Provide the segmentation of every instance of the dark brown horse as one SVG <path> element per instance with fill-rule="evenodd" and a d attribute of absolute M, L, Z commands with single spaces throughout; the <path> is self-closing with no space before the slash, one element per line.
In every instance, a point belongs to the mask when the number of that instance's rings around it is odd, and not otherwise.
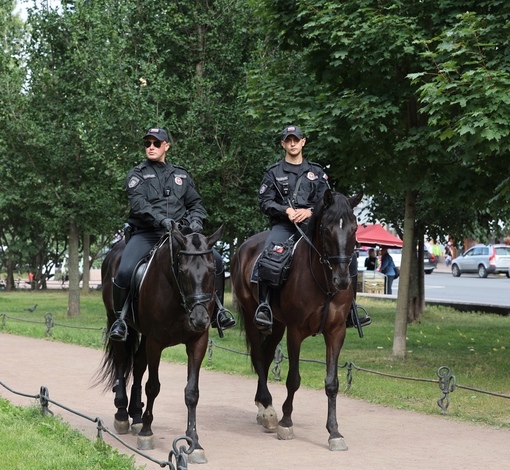
<path fill-rule="evenodd" d="M 143 449 L 154 449 L 152 427 L 154 402 L 160 391 L 158 372 L 161 354 L 164 348 L 185 343 L 188 356 L 187 385 L 185 389 L 185 401 L 188 411 L 186 435 L 193 443 L 194 450 L 189 457 L 190 462 L 207 463 L 204 451 L 199 443 L 196 427 L 196 410 L 199 394 L 199 372 L 208 344 L 208 330 L 214 306 L 214 290 L 215 266 L 212 249 L 223 233 L 223 226 L 209 238 L 197 233 L 185 235 L 179 231 L 174 222 L 172 232 L 161 240 L 147 268 L 139 290 L 135 293 L 133 302 L 134 318 L 128 320 L 129 334 L 126 342 L 107 340 L 100 379 L 115 392 L 114 404 L 117 409 L 114 425 L 118 433 L 128 433 L 130 416 L 132 420 L 131 427 L 134 434 L 138 433 L 138 448 Z M 112 284 L 125 244 L 120 241 L 107 255 L 102 266 L 103 299 L 107 312 L 109 330 L 116 317 L 113 306 Z M 142 417 L 142 377 L 148 365 L 148 378 L 145 388 L 148 403 Z M 132 376 L 133 381 L 130 397 L 126 394 L 126 386 Z"/>
<path fill-rule="evenodd" d="M 353 298 L 349 270 L 352 254 L 355 248 L 357 224 L 353 209 L 361 200 L 362 194 L 349 198 L 328 190 L 315 207 L 309 223 L 307 240 L 303 238 L 298 242 L 294 253 L 288 280 L 273 296 L 275 300 L 272 305 L 274 320 L 272 334 L 263 337 L 252 321 L 258 303 L 257 284 L 251 281 L 254 265 L 263 248 L 267 233 L 258 233 L 244 242 L 233 258 L 231 271 L 234 294 L 242 317 L 253 366 L 258 376 L 258 384 L 254 400 L 258 407 L 257 422 L 267 430 L 277 430 L 279 439 L 293 439 L 292 411 L 294 394 L 300 386 L 299 359 L 302 341 L 309 336 L 323 333 L 326 349 L 326 369 L 325 390 L 328 400 L 328 413 L 326 427 L 329 432 L 329 450 L 347 450 L 344 440 L 338 429 L 336 414 L 336 399 L 339 385 L 337 371 L 339 354 L 346 335 L 346 321 Z M 283 336 L 287 328 L 287 345 L 289 361 L 289 370 L 286 383 L 287 397 L 282 407 L 283 416 L 279 423 L 272 402 L 272 397 L 267 386 L 268 373 L 277 347 Z"/>

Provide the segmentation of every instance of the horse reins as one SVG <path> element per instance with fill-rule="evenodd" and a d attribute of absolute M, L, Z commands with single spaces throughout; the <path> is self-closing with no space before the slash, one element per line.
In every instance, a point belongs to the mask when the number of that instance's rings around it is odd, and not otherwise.
<path fill-rule="evenodd" d="M 330 256 L 325 252 L 322 255 L 312 242 L 298 225 L 295 222 L 294 224 L 301 235 L 310 246 L 309 257 L 310 269 L 315 282 L 317 285 L 326 296 L 326 301 L 324 305 L 321 321 L 318 331 L 313 335 L 316 336 L 322 333 L 327 319 L 330 304 L 332 299 L 339 291 L 337 288 L 333 293 L 330 288 L 330 283 L 326 274 L 325 265 L 327 265 L 332 272 L 331 262 L 346 263 L 350 263 L 352 259 L 352 256 L 338 256 L 340 255 Z M 312 259 L 311 261 L 312 249 L 318 254 L 319 261 L 322 266 L 324 276 L 329 290 L 326 291 L 319 282 L 311 268 Z M 323 247 L 324 249 L 324 232 L 322 222 L 322 220 L 319 229 L 319 230 Z"/>

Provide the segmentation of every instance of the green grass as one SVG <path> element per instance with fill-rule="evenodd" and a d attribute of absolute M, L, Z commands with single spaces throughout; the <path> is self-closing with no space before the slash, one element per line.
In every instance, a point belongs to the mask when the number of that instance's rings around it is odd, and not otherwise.
<path fill-rule="evenodd" d="M 391 375 L 423 379 L 427 382 L 388 377 L 362 370 L 353 369 L 351 388 L 347 388 L 345 367 L 339 370 L 340 393 L 356 398 L 397 408 L 438 415 L 442 412 L 436 401 L 442 396 L 438 383 L 437 371 L 442 366 L 448 366 L 456 379 L 457 388 L 449 395 L 448 417 L 503 428 L 510 428 L 510 409 L 507 399 L 460 388 L 467 387 L 510 396 L 510 318 L 478 313 L 462 313 L 446 307 L 428 307 L 422 316 L 420 323 L 409 325 L 407 333 L 407 360 L 395 360 L 391 359 L 395 309 L 395 302 L 363 298 L 358 301 L 367 309 L 374 323 L 365 330 L 365 337 L 361 340 L 354 329 L 350 329 L 340 356 L 340 365 L 349 362 L 360 368 Z M 51 312 L 55 323 L 50 340 L 101 348 L 105 316 L 100 293 L 96 292 L 81 296 L 81 315 L 75 319 L 66 316 L 67 294 L 60 292 L 20 292 L 0 294 L 0 314 L 6 315 L 3 331 L 15 334 L 44 338 L 46 329 L 44 324 L 31 324 L 10 319 L 14 317 L 43 322 L 45 312 Z M 246 350 L 244 337 L 239 327 L 225 331 L 225 338 L 220 339 L 216 330 L 211 330 L 210 337 L 214 342 L 211 360 L 207 354 L 202 365 L 205 369 L 255 377 Z M 323 364 L 301 362 L 302 387 L 323 389 L 325 369 Z M 305 339 L 300 358 L 324 362 L 325 358 L 323 336 Z M 163 360 L 181 363 L 187 363 L 183 345 L 164 350 Z M 285 359 L 281 365 L 281 380 L 285 381 L 288 363 Z M 37 303 L 37 310 L 31 314 L 23 309 Z M 285 339 L 281 345 L 286 356 Z M 93 330 L 82 330 L 79 326 L 89 327 Z M 227 295 L 227 307 L 232 299 Z"/>
<path fill-rule="evenodd" d="M 32 407 L 24 408 L 11 405 L 7 400 L 0 398 L 0 440 L 2 448 L 1 452 L 2 458 L 1 467 L 7 469 L 27 469 L 50 470 L 59 469 L 88 470 L 113 469 L 132 470 L 137 468 L 134 463 L 134 458 L 123 455 L 106 444 L 98 440 L 94 442 L 86 438 L 80 433 L 74 430 L 59 417 L 42 416 L 40 408 Z"/>

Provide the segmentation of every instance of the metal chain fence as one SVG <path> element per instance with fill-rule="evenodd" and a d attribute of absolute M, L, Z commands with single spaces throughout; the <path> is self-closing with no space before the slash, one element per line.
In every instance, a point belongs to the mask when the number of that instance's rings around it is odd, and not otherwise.
<path fill-rule="evenodd" d="M 457 388 L 502 398 L 510 399 L 510 396 L 498 393 L 461 385 L 457 383 L 456 377 L 452 373 L 448 366 L 440 366 L 436 372 L 438 379 L 430 379 L 410 377 L 385 373 L 360 367 L 352 362 L 346 362 L 338 367 L 338 369 L 346 369 L 346 379 L 347 389 L 351 387 L 353 379 L 353 370 L 401 380 L 415 381 L 438 384 L 441 395 L 437 402 L 441 410 L 441 414 L 447 414 L 450 401 L 450 394 L 454 392 Z M 53 321 L 51 313 L 45 313 L 45 322 L 39 321 L 33 321 L 9 316 L 3 313 L 0 314 L 1 320 L 1 328 L 4 329 L 7 319 L 15 321 L 19 321 L 44 324 L 46 325 L 46 336 L 51 336 L 53 328 L 58 327 L 72 328 L 92 330 L 98 330 L 102 332 L 102 340 L 104 341 L 107 333 L 106 328 L 99 328 L 72 326 L 56 323 Z M 289 360 L 284 354 L 280 343 L 275 352 L 274 365 L 271 370 L 275 380 L 281 381 L 281 365 L 284 360 Z M 214 348 L 222 350 L 230 353 L 248 356 L 247 352 L 238 351 L 221 345 L 210 339 L 208 349 L 208 363 L 212 364 Z M 327 364 L 323 361 L 299 358 L 301 363 L 314 363 L 324 366 Z"/>

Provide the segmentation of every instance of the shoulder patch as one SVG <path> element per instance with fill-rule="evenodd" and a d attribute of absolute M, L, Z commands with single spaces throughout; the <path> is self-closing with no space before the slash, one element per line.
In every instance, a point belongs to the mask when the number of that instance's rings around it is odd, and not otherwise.
<path fill-rule="evenodd" d="M 138 184 L 139 184 L 140 180 L 138 177 L 134 176 L 129 180 L 128 184 L 128 188 L 131 189 L 135 188 Z"/>
<path fill-rule="evenodd" d="M 259 190 L 259 194 L 261 194 L 265 193 L 265 190 L 266 192 L 268 186 L 266 184 L 262 184 Z"/>

